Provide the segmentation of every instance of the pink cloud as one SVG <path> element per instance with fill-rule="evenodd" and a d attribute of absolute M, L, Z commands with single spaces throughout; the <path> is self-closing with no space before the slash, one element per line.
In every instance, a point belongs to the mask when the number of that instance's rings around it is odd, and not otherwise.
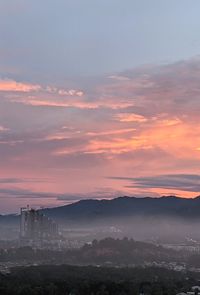
<path fill-rule="evenodd" d="M 17 82 L 13 80 L 8 80 L 4 79 L 6 80 L 0 80 L 0 91 L 5 92 L 26 92 L 37 91 L 41 89 L 41 87 L 40 85 L 36 85 L 28 83 L 25 83 Z"/>
<path fill-rule="evenodd" d="M 120 176 L 133 177 L 151 176 L 155 174 L 200 174 L 200 121 L 199 117 L 200 101 L 200 88 L 199 61 L 192 61 L 131 71 L 102 79 L 98 83 L 83 90 L 79 86 L 72 88 L 53 86 L 37 86 L 10 81 L 7 85 L 0 84 L 1 93 L 0 108 L 0 145 L 1 165 L 3 176 L 38 177 L 46 176 L 52 179 L 52 183 L 35 183 L 15 184 L 19 189 L 27 188 L 34 191 L 69 193 L 85 193 L 95 191 L 96 182 L 101 187 L 110 187 L 115 191 L 125 191 L 129 194 L 141 193 L 142 189 L 133 187 L 128 183 L 105 178 L 109 176 Z M 148 188 L 149 193 L 154 194 L 169 193 L 173 192 L 169 188 Z M 189 192 L 185 191 L 184 194 L 192 196 L 196 192 Z M 176 194 L 183 193 L 177 189 Z M 43 204 L 48 204 L 45 198 Z"/>

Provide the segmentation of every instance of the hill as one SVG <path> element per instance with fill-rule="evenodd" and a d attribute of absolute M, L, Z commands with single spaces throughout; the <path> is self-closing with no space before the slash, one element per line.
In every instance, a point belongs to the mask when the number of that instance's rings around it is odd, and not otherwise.
<path fill-rule="evenodd" d="M 143 198 L 129 197 L 121 197 L 109 200 L 82 200 L 78 202 L 68 205 L 60 207 L 45 209 L 42 210 L 43 213 L 53 218 L 58 220 L 75 221 L 93 221 L 101 219 L 112 218 L 118 218 L 143 217 L 141 216 L 148 217 L 152 216 L 155 217 L 170 217 L 192 219 L 200 219 L 200 196 L 192 199 L 180 198 L 172 196 L 165 196 L 160 198 L 153 198 L 147 197 Z"/>

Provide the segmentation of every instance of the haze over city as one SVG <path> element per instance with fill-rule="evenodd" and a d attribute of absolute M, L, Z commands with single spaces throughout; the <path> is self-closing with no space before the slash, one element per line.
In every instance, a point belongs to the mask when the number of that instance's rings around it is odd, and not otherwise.
<path fill-rule="evenodd" d="M 200 187 L 200 120 L 199 116 L 200 102 L 200 44 L 199 40 L 200 22 L 199 14 L 200 4 L 199 0 L 189 1 L 132 0 L 70 1 L 49 1 L 1 0 L 0 5 L 0 193 L 0 213 L 17 212 L 25 203 L 37 207 L 50 207 L 63 205 L 82 199 L 109 199 L 125 195 L 141 197 L 150 196 L 175 195 L 185 197 L 195 197 L 199 195 Z"/>

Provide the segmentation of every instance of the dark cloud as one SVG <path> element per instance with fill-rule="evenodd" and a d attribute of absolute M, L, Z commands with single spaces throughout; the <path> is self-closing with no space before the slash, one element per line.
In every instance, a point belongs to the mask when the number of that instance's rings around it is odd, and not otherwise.
<path fill-rule="evenodd" d="M 35 178 L 0 178 L 0 184 L 13 184 L 28 183 L 40 183 L 49 182 L 49 179 Z"/>
<path fill-rule="evenodd" d="M 60 193 L 40 192 L 26 189 L 16 188 L 0 188 L 0 198 L 14 198 L 31 200 L 40 199 L 42 202 L 42 199 L 54 199 L 61 202 L 65 203 L 88 199 L 109 199 L 122 196 L 125 195 L 125 192 L 108 188 L 103 188 L 92 192 L 84 193 L 78 193 L 74 194 L 66 193 Z M 11 183 L 18 183 L 16 182 L 10 182 Z M 8 184 L 9 182 L 8 182 L 4 182 Z"/>
<path fill-rule="evenodd" d="M 145 177 L 111 177 L 112 179 L 119 180 L 124 180 L 130 182 L 131 184 L 125 187 L 133 188 L 144 189 L 152 189 L 160 188 L 165 189 L 176 190 L 194 192 L 200 192 L 200 175 L 190 174 L 167 174 L 165 175 L 161 175 Z"/>
<path fill-rule="evenodd" d="M 28 199 L 37 199 L 52 198 L 56 199 L 58 195 L 59 194 L 55 194 L 46 192 L 40 192 L 27 189 L 15 188 L 0 188 L 0 196 L 1 198 L 5 198 L 12 197 L 10 198 Z"/>

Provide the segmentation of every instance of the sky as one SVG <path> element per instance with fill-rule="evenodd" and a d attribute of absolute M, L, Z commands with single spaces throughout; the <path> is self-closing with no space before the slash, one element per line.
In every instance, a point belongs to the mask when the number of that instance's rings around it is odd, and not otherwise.
<path fill-rule="evenodd" d="M 111 198 L 125 195 L 141 197 L 148 196 L 175 195 L 185 197 L 194 197 L 200 194 L 200 120 L 199 116 L 200 102 L 200 20 L 199 16 L 200 4 L 199 0 L 153 0 L 149 1 L 143 0 L 56 0 L 0 0 L 0 213 L 19 212 L 19 207 L 29 204 L 36 207 L 46 207 L 59 206 L 83 199 Z"/>

